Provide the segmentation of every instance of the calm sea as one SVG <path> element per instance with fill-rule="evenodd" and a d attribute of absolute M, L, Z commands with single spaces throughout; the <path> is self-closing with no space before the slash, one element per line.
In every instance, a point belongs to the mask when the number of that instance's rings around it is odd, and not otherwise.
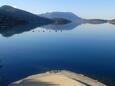
<path fill-rule="evenodd" d="M 79 25 L 73 24 L 70 24 L 66 25 L 51 25 L 35 28 L 29 29 L 31 30 L 26 31 L 20 28 L 22 30 L 20 31 L 16 29 L 0 31 L 0 82 L 1 86 L 6 86 L 10 83 L 28 76 L 51 70 L 68 70 L 74 72 L 83 74 L 92 78 L 96 79 L 109 85 L 110 86 L 115 86 L 115 26 L 110 24 L 95 24 L 97 25 L 85 24 Z"/>

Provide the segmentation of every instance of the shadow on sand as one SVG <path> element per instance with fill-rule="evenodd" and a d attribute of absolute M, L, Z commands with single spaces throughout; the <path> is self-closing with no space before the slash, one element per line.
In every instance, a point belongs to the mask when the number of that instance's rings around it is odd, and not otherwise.
<path fill-rule="evenodd" d="M 25 85 L 23 86 L 59 86 L 59 85 L 51 83 L 38 81 L 26 80 L 22 81 L 21 83 L 17 84 L 12 84 L 8 86 L 19 86 L 23 84 Z"/>

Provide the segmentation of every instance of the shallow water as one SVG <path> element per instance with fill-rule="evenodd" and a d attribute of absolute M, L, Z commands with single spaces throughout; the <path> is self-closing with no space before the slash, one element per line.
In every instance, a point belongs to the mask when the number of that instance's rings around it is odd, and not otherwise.
<path fill-rule="evenodd" d="M 112 86 L 113 85 L 114 86 L 115 84 L 115 26 L 110 24 L 101 24 L 97 25 L 85 24 L 81 25 L 69 24 L 71 25 L 58 26 L 50 25 L 29 30 L 30 31 L 23 31 L 20 33 L 15 30 L 13 30 L 10 32 L 7 31 L 3 33 L 1 33 L 0 40 L 0 78 L 0 82 L 2 86 L 6 86 L 10 83 L 17 80 L 24 78 L 28 76 L 46 71 L 51 70 L 57 70 L 55 69 L 62 70 L 67 70 L 72 71 L 77 73 L 81 73 L 83 74 L 99 80 L 103 82 Z M 9 34 L 13 34 L 14 35 L 9 35 Z"/>

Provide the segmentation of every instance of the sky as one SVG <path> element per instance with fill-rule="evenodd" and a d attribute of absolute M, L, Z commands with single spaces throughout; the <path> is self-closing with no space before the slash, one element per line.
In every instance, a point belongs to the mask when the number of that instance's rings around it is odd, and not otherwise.
<path fill-rule="evenodd" d="M 6 5 L 10 5 L 21 9 L 26 10 L 33 13 L 38 14 L 49 12 L 55 12 L 53 11 L 64 12 L 72 12 L 79 16 L 83 18 L 94 18 L 109 19 L 114 19 L 115 17 L 115 9 L 114 11 L 115 5 L 115 0 L 0 0 L 0 6 Z"/>

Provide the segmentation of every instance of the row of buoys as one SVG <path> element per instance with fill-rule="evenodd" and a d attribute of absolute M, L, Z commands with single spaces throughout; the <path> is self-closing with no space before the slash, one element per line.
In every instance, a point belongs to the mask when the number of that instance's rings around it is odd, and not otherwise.
<path fill-rule="evenodd" d="M 62 32 L 62 30 L 53 30 L 55 31 L 49 30 L 40 30 L 42 31 L 38 30 L 32 30 L 32 32 Z"/>

